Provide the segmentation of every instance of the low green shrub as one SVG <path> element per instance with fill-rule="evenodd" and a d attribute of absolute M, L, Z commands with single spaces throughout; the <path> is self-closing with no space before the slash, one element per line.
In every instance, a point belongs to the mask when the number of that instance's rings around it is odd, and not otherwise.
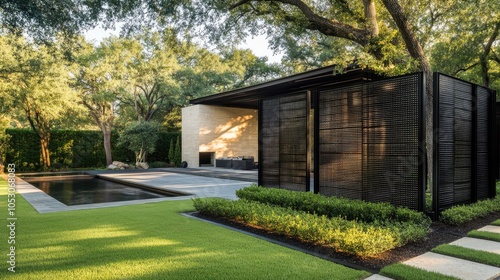
<path fill-rule="evenodd" d="M 496 198 L 483 200 L 472 204 L 466 205 L 460 205 L 454 206 L 441 212 L 440 216 L 440 220 L 444 223 L 452 225 L 459 225 L 487 215 L 494 212 L 500 211 L 500 197 L 497 196 Z"/>
<path fill-rule="evenodd" d="M 328 197 L 308 192 L 298 192 L 281 189 L 271 188 L 265 188 L 255 185 L 238 190 L 236 193 L 239 198 L 249 200 L 281 206 L 326 216 L 331 217 L 339 216 L 348 220 L 358 220 L 370 223 L 410 223 L 428 228 L 431 223 L 431 219 L 421 213 L 407 208 L 397 207 L 388 203 L 373 203 L 337 197 Z"/>
<path fill-rule="evenodd" d="M 402 246 L 409 242 L 421 240 L 428 232 L 431 222 L 430 218 L 419 212 L 405 208 L 397 207 L 388 203 L 372 203 L 344 198 L 332 197 L 328 197 L 308 192 L 297 192 L 288 190 L 272 188 L 265 188 L 254 185 L 249 187 L 238 190 L 236 193 L 239 198 L 247 200 L 260 202 L 307 212 L 312 214 L 323 215 L 330 217 L 339 217 L 348 220 L 360 221 L 387 228 L 392 228 L 397 234 L 398 246 Z"/>
<path fill-rule="evenodd" d="M 234 221 L 292 237 L 302 240 L 328 246 L 340 251 L 361 256 L 374 255 L 397 247 L 400 243 L 400 235 L 397 228 L 388 228 L 369 224 L 357 221 L 349 221 L 339 217 L 329 218 L 323 215 L 317 215 L 295 210 L 288 208 L 279 207 L 252 201 L 243 200 L 233 201 L 218 198 L 210 199 L 198 199 L 193 199 L 196 210 L 203 215 L 226 218 Z"/>

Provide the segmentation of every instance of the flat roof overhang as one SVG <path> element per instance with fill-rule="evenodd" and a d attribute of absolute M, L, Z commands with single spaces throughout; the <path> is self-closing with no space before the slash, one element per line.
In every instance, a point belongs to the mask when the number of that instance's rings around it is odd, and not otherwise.
<path fill-rule="evenodd" d="M 369 70 L 364 70 L 360 68 L 346 68 L 339 74 L 337 65 L 325 67 L 277 79 L 267 82 L 216 94 L 191 100 L 189 104 L 199 104 L 219 106 L 242 108 L 258 109 L 260 99 L 264 99 L 276 97 L 296 92 L 311 90 L 311 91 L 327 87 L 331 88 L 333 85 L 342 86 L 355 83 L 362 81 L 368 81 L 377 79 L 382 77 Z"/>

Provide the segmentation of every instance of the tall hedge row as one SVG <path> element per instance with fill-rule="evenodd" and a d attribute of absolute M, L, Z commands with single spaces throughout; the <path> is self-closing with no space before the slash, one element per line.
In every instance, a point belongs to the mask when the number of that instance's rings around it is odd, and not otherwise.
<path fill-rule="evenodd" d="M 51 132 L 51 138 L 49 147 L 52 165 L 71 168 L 92 168 L 105 166 L 105 157 L 102 133 L 98 131 L 85 131 L 57 130 Z M 40 169 L 40 144 L 36 135 L 32 130 L 24 129 L 7 129 L 6 131 L 11 137 L 5 156 L 5 163 L 16 163 L 16 169 L 23 171 L 34 171 Z M 160 132 L 160 136 L 156 147 L 156 151 L 148 156 L 148 162 L 153 162 L 157 161 L 168 162 L 168 150 L 171 139 L 175 141 L 181 132 Z M 118 137 L 118 133 L 112 133 L 112 150 L 113 160 L 134 162 L 135 158 L 134 153 L 125 147 L 120 147 L 116 145 Z"/>

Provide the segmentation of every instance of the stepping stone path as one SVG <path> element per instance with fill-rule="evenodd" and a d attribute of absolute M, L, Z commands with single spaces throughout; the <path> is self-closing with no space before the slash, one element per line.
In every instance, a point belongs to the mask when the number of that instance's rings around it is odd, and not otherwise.
<path fill-rule="evenodd" d="M 430 252 L 424 254 L 403 262 L 404 264 L 416 267 L 422 269 L 456 277 L 462 279 L 469 280 L 478 279 L 491 279 L 500 274 L 500 268 L 495 267 L 457 258 Z"/>
<path fill-rule="evenodd" d="M 376 274 L 374 275 L 369 276 L 371 277 L 365 278 L 365 280 L 391 280 L 393 279 L 380 275 Z"/>
<path fill-rule="evenodd" d="M 443 274 L 466 280 L 479 280 L 500 279 L 500 268 L 488 265 L 439 254 L 431 252 L 428 252 L 404 262 L 402 263 L 425 270 Z M 500 255 L 500 242 L 485 240 L 476 238 L 464 237 L 449 244 L 472 249 L 490 252 Z M 500 234 L 500 226 L 487 225 L 477 231 L 486 231 Z M 373 275 L 365 279 L 374 280 L 384 280 L 389 278 L 378 275 Z"/>
<path fill-rule="evenodd" d="M 500 254 L 500 243 L 498 242 L 469 237 L 466 237 L 459 239 L 449 244 L 467 248 L 472 249 L 478 250 L 485 251 L 497 254 Z"/>

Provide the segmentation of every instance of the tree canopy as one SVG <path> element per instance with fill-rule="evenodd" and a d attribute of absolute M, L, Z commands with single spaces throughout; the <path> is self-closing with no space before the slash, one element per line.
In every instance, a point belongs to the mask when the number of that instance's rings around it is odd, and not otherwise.
<path fill-rule="evenodd" d="M 22 36 L 14 34 L 0 35 L 0 42 L 2 58 L 0 62 L 0 114 L 7 117 L 19 127 L 29 127 L 39 136 L 42 149 L 41 158 L 45 167 L 50 167 L 50 153 L 48 149 L 50 138 L 50 131 L 55 128 L 76 128 L 87 127 L 77 120 L 86 115 L 87 124 L 91 118 L 94 122 L 94 128 L 99 128 L 103 134 L 107 162 L 112 163 L 111 146 L 111 134 L 114 128 L 122 129 L 128 127 L 132 121 L 154 121 L 163 124 L 164 129 L 180 129 L 180 108 L 188 104 L 190 99 L 262 81 L 263 77 L 279 76 L 280 68 L 266 63 L 266 59 L 257 57 L 248 50 L 227 49 L 223 52 L 215 53 L 190 42 L 181 40 L 173 33 L 152 32 L 139 34 L 127 38 L 109 37 L 97 46 L 87 43 L 83 37 L 59 38 L 50 44 L 38 43 Z"/>
<path fill-rule="evenodd" d="M 500 91 L 500 3 L 497 1 L 477 0 L 479 1 L 460 1 L 455 11 L 447 15 L 446 21 L 448 25 L 442 31 L 435 39 L 431 52 L 432 63 L 435 68 L 442 72 L 468 80 Z"/>
<path fill-rule="evenodd" d="M 64 59 L 58 46 L 54 48 L 33 45 L 20 37 L 12 36 L 5 36 L 0 38 L 0 43 L 2 47 L 2 58 L 1 68 L 3 73 L 0 82 L 1 88 L 0 97 L 4 104 L 9 104 L 3 110 L 11 116 L 17 116 L 18 120 L 25 120 L 37 135 L 40 141 L 43 165 L 48 168 L 51 164 L 48 147 L 50 139 L 50 130 L 58 123 L 67 122 L 68 116 L 73 112 L 81 109 L 76 101 L 76 96 L 69 84 L 69 73 Z"/>
<path fill-rule="evenodd" d="M 352 62 L 388 75 L 394 75 L 417 71 L 438 71 L 457 76 L 500 91 L 500 2 L 484 0 L 420 0 L 358 0 L 354 1 L 336 0 L 321 1 L 311 0 L 157 0 L 103 1 L 20 0 L 16 1 L 0 1 L 0 55 L 0 114 L 11 116 L 13 122 L 30 127 L 48 140 L 50 128 L 72 125 L 60 120 L 70 111 L 74 116 L 89 114 L 105 135 L 114 127 L 124 128 L 134 121 L 155 121 L 168 128 L 178 128 L 180 107 L 187 105 L 190 99 L 261 82 L 281 76 L 335 63 L 341 69 Z M 249 50 L 234 48 L 247 36 L 265 34 L 274 49 L 284 53 L 282 64 L 270 64 L 265 57 L 257 57 Z M 99 25 L 111 27 L 118 22 L 124 24 L 121 38 L 107 38 L 98 46 L 91 45 L 77 34 Z M 427 116 L 428 151 L 432 150 L 432 114 Z M 432 84 L 428 82 L 427 106 L 432 106 Z"/>
<path fill-rule="evenodd" d="M 425 66 L 435 70 L 458 75 L 496 88 L 498 36 L 495 31 L 498 21 L 499 1 L 475 0 L 456 1 L 450 0 L 361 0 L 353 1 L 337 0 L 323 1 L 301 0 L 211 0 L 203 1 L 185 0 L 77 1 L 61 1 L 21 0 L 17 1 L 4 1 L 0 3 L 0 21 L 4 28 L 24 31 L 34 37 L 53 38 L 57 33 L 74 34 L 98 25 L 111 27 L 118 21 L 124 23 L 124 34 L 139 34 L 146 30 L 166 31 L 173 28 L 187 38 L 195 38 L 199 41 L 227 46 L 236 44 L 251 34 L 266 34 L 272 46 L 285 54 L 282 65 L 290 72 L 297 72 L 329 64 L 345 65 L 355 60 L 361 65 L 368 65 L 373 69 L 390 74 L 399 74 L 414 71 Z M 426 60 L 432 61 L 428 66 Z"/>
<path fill-rule="evenodd" d="M 136 163 L 145 162 L 148 153 L 153 153 L 156 147 L 156 143 L 158 139 L 158 126 L 155 122 L 138 121 L 132 123 L 124 129 L 120 136 L 118 144 L 127 146 L 130 150 L 134 151 L 136 158 Z"/>

